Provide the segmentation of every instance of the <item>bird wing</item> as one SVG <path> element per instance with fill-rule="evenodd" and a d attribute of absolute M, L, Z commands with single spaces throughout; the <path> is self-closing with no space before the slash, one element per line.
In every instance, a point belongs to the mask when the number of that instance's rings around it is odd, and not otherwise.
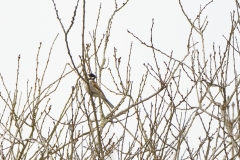
<path fill-rule="evenodd" d="M 94 81 L 91 81 L 93 89 L 92 90 L 93 92 L 97 94 L 102 94 L 98 96 L 101 98 L 105 98 L 105 96 L 98 84 Z"/>
<path fill-rule="evenodd" d="M 93 95 L 94 95 L 101 98 L 102 99 L 113 109 L 114 107 L 111 103 L 105 96 L 101 89 L 97 83 L 98 82 L 92 81 L 91 80 L 92 90 L 91 88 Z"/>

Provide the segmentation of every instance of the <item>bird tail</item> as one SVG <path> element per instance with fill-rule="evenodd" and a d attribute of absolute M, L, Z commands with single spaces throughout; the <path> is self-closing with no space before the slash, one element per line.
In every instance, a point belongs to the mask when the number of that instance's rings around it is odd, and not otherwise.
<path fill-rule="evenodd" d="M 105 97 L 105 101 L 109 107 L 110 106 L 113 110 L 114 106 L 110 103 L 112 102 L 108 101 Z"/>

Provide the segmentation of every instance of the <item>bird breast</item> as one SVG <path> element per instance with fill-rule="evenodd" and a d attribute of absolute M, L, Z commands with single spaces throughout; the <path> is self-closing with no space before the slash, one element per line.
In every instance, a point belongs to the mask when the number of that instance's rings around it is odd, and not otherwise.
<path fill-rule="evenodd" d="M 98 90 L 99 89 L 95 87 L 94 84 L 95 82 L 91 80 L 89 82 L 89 88 L 86 82 L 84 86 L 84 87 L 86 91 L 88 94 L 92 94 L 92 96 L 97 97 L 103 98 L 104 96 L 102 92 Z M 90 87 L 90 91 L 89 89 Z"/>

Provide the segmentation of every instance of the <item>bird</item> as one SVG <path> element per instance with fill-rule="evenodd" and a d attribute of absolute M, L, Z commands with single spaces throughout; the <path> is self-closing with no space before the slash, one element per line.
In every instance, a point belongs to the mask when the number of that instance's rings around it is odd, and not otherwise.
<path fill-rule="evenodd" d="M 99 97 L 101 99 L 109 106 L 113 109 L 114 107 L 111 102 L 107 99 L 103 92 L 97 83 L 96 81 L 95 83 L 96 75 L 92 74 L 94 73 L 90 73 L 88 74 L 89 86 L 88 85 L 85 81 L 84 83 L 84 87 L 85 89 L 88 94 L 93 96 L 94 97 Z"/>

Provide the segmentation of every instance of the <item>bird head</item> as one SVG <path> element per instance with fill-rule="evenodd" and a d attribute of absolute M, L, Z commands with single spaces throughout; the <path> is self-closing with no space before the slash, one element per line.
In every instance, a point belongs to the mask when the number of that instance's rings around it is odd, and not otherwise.
<path fill-rule="evenodd" d="M 97 76 L 92 73 L 90 73 L 89 72 L 88 77 L 90 80 L 95 80 L 96 77 Z"/>

